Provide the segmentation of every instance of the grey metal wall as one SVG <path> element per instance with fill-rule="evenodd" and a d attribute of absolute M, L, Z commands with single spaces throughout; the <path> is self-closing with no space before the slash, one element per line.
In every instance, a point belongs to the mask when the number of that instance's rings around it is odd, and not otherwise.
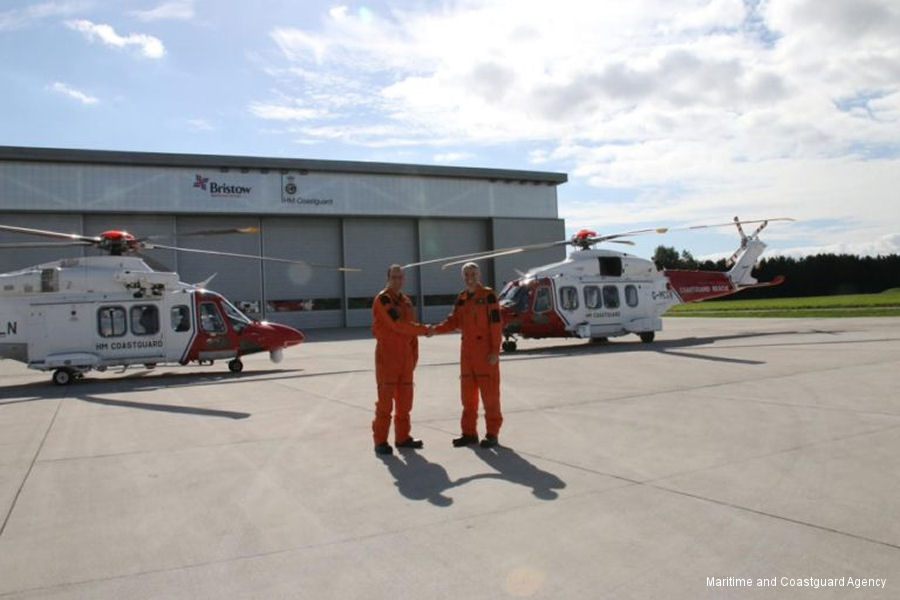
<path fill-rule="evenodd" d="M 421 260 L 425 260 L 474 252 L 486 251 L 491 248 L 489 220 L 451 219 L 424 219 L 419 221 L 419 244 Z M 444 319 L 452 307 L 452 301 L 435 304 L 429 301 L 441 296 L 453 296 L 463 289 L 459 266 L 442 269 L 438 264 L 419 266 L 423 304 L 421 315 L 424 322 L 430 323 Z M 481 261 L 482 277 L 486 284 L 492 282 L 491 262 Z"/>
<path fill-rule="evenodd" d="M 318 304 L 338 299 L 342 304 L 344 294 L 342 273 L 333 268 L 329 268 L 270 262 L 265 262 L 263 267 L 265 300 L 272 305 L 265 311 L 266 318 L 300 328 L 311 327 L 338 327 L 344 324 L 343 307 L 323 308 Z M 314 265 L 342 266 L 342 247 L 341 220 L 333 218 L 285 218 L 265 217 L 261 219 L 264 255 L 271 257 L 305 261 Z M 292 310 L 297 300 L 306 300 L 303 310 Z"/>
<path fill-rule="evenodd" d="M 152 236 L 159 244 L 302 260 L 328 266 L 346 265 L 361 268 L 362 272 L 342 274 L 337 270 L 164 250 L 149 250 L 144 253 L 168 269 L 178 272 L 182 281 L 197 283 L 217 272 L 209 287 L 236 302 L 254 302 L 259 316 L 301 328 L 322 327 L 363 326 L 370 324 L 370 309 L 364 305 L 384 286 L 386 267 L 392 262 L 402 263 L 511 246 L 564 239 L 564 221 L 556 219 L 491 219 L 335 218 L 153 215 L 117 213 L 109 214 L 0 213 L 0 223 L 93 236 L 110 229 L 124 229 L 139 237 Z M 459 266 L 443 270 L 438 264 L 407 269 L 406 291 L 416 301 L 419 318 L 425 322 L 438 322 L 450 312 L 453 298 L 462 287 Z M 499 290 L 503 282 L 516 277 L 516 271 L 564 259 L 566 250 L 563 247 L 482 262 L 483 280 Z M 9 271 L 62 258 L 97 253 L 77 246 L 0 250 L 0 271 Z M 262 227 L 259 234 L 229 235 L 210 237 L 173 237 L 192 231 L 252 226 Z M 31 236 L 0 232 L 0 242 L 33 242 L 42 240 Z"/>
<path fill-rule="evenodd" d="M 498 219 L 492 219 L 494 248 L 506 248 L 562 240 L 566 239 L 564 221 L 560 219 Z M 525 272 L 534 267 L 564 260 L 566 256 L 566 246 L 527 252 L 494 259 L 494 281 L 499 292 L 504 283 L 519 278 L 517 271 Z"/>
<path fill-rule="evenodd" d="M 262 268 L 260 260 L 237 258 L 186 252 L 179 252 L 178 257 L 178 271 L 182 281 L 193 283 L 203 281 L 212 275 L 216 275 L 208 287 L 235 302 L 262 302 Z M 178 245 L 182 247 L 255 255 L 260 255 L 261 241 L 259 234 L 236 234 L 219 236 L 178 238 Z M 258 219 L 245 217 L 207 216 L 179 216 L 176 221 L 176 229 L 179 234 L 212 229 L 239 228 L 258 225 Z"/>
<path fill-rule="evenodd" d="M 11 210 L 128 213 L 190 214 L 202 213 L 301 216 L 395 216 L 400 215 L 438 217 L 557 217 L 556 187 L 545 183 L 482 179 L 354 173 L 287 173 L 266 169 L 223 169 L 0 161 L 0 184 L 3 190 L 2 206 Z M 222 186 L 230 191 L 216 191 L 215 186 Z"/>
<path fill-rule="evenodd" d="M 346 264 L 362 271 L 346 274 L 348 307 L 347 326 L 366 326 L 371 324 L 371 308 L 359 304 L 373 298 L 385 285 L 387 267 L 393 263 L 405 264 L 415 261 L 418 255 L 416 221 L 412 219 L 344 219 L 344 243 L 347 259 Z M 417 301 L 419 278 L 416 268 L 406 272 L 405 291 Z"/>
<path fill-rule="evenodd" d="M 81 247 L 58 246 L 49 248 L 32 248 L 0 249 L 0 271 L 7 272 L 63 258 L 84 256 Z M 4 211 L 0 213 L 0 223 L 11 226 L 33 228 L 78 234 L 82 233 L 82 216 L 77 214 L 43 213 L 39 214 L 29 213 L 12 213 Z M 45 239 L 33 236 L 0 231 L 0 243 L 31 243 L 40 242 L 55 243 L 62 240 Z"/>

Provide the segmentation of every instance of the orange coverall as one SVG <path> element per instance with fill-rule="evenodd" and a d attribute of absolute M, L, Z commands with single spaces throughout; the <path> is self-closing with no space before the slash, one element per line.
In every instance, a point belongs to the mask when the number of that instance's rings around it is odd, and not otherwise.
<path fill-rule="evenodd" d="M 410 437 L 410 415 L 413 399 L 413 373 L 418 357 L 418 335 L 426 332 L 427 327 L 414 321 L 414 308 L 408 297 L 401 292 L 396 295 L 386 288 L 375 297 L 372 307 L 372 332 L 377 340 L 375 354 L 377 393 L 375 417 L 372 423 L 373 436 L 375 445 L 387 442 L 391 419 L 392 407 L 394 411 L 394 429 L 395 443 L 402 442 Z"/>
<path fill-rule="evenodd" d="M 500 406 L 500 385 L 499 360 L 491 366 L 487 357 L 492 354 L 499 356 L 502 333 L 502 325 L 497 295 L 490 287 L 480 286 L 473 292 L 464 289 L 459 295 L 453 310 L 447 318 L 434 328 L 438 334 L 460 329 L 462 334 L 460 353 L 462 415 L 461 420 L 461 432 L 465 435 L 477 435 L 477 419 L 479 390 L 484 407 L 487 434 L 497 436 L 503 421 Z"/>

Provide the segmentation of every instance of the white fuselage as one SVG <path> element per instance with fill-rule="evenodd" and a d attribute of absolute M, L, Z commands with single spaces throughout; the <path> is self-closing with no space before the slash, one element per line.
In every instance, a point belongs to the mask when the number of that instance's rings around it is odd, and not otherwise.
<path fill-rule="evenodd" d="M 183 361 L 197 327 L 191 286 L 179 282 L 176 273 L 153 272 L 140 258 L 119 256 L 68 259 L 44 264 L 17 272 L 0 275 L 0 356 L 26 363 L 29 367 L 43 370 L 63 367 L 94 368 L 111 365 L 148 364 Z"/>

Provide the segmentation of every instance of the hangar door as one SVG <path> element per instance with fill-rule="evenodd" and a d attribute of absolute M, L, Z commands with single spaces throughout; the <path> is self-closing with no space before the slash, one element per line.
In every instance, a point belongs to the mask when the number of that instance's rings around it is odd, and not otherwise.
<path fill-rule="evenodd" d="M 177 258 L 181 280 L 188 283 L 195 283 L 203 281 L 215 274 L 207 288 L 221 294 L 239 307 L 258 306 L 261 299 L 261 281 L 262 269 L 261 260 L 220 256 L 188 252 L 179 252 Z M 244 216 L 177 216 L 176 221 L 177 243 L 173 244 L 182 247 L 253 255 L 260 256 L 261 240 L 259 233 L 217 235 L 209 236 L 185 236 L 184 234 L 207 230 L 253 227 L 259 227 L 258 217 Z"/>
<path fill-rule="evenodd" d="M 327 268 L 271 262 L 265 262 L 264 267 L 264 308 L 266 318 L 298 328 L 311 327 L 343 327 L 343 275 L 335 268 Z M 267 217 L 262 219 L 263 246 L 265 255 L 270 257 L 304 261 L 308 263 L 338 267 L 342 265 L 341 225 L 339 219 L 287 217 Z"/>
<path fill-rule="evenodd" d="M 348 313 L 347 326 L 367 326 L 371 324 L 371 303 L 375 295 L 385 286 L 387 267 L 393 263 L 404 264 L 416 261 L 417 253 L 417 241 L 416 222 L 412 219 L 345 219 L 344 224 L 344 235 L 347 260 L 346 264 L 362 270 L 346 274 Z M 417 269 L 411 269 L 406 272 L 404 290 L 414 303 L 418 304 L 419 279 Z"/>
<path fill-rule="evenodd" d="M 419 221 L 419 235 L 422 260 L 491 250 L 489 220 L 436 219 Z M 440 264 L 432 264 L 417 268 L 420 274 L 423 298 L 423 321 L 430 324 L 439 321 L 448 316 L 457 295 L 463 287 L 459 265 L 442 270 Z M 477 261 L 481 268 L 482 280 L 486 285 L 492 285 L 493 278 L 491 261 Z"/>
<path fill-rule="evenodd" d="M 82 257 L 84 253 L 82 246 L 50 246 L 52 247 L 16 248 L 0 249 L 0 272 L 12 271 L 64 258 Z M 67 233 L 87 233 L 92 235 L 99 232 L 82 232 L 82 220 L 80 215 L 48 213 L 2 213 L 2 224 L 12 226 L 46 230 Z M 59 243 L 63 240 L 45 238 L 32 235 L 0 231 L 0 243 L 27 243 L 32 244 L 51 243 Z"/>

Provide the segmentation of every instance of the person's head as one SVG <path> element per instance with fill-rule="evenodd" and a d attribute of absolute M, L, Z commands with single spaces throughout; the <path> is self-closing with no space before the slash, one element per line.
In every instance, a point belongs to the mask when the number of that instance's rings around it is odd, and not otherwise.
<path fill-rule="evenodd" d="M 475 262 L 468 262 L 462 266 L 462 277 L 466 287 L 469 291 L 473 291 L 481 284 L 480 275 L 480 268 Z"/>
<path fill-rule="evenodd" d="M 398 264 L 391 264 L 387 271 L 387 283 L 389 288 L 395 293 L 400 291 L 403 287 L 405 276 L 402 266 Z"/>

